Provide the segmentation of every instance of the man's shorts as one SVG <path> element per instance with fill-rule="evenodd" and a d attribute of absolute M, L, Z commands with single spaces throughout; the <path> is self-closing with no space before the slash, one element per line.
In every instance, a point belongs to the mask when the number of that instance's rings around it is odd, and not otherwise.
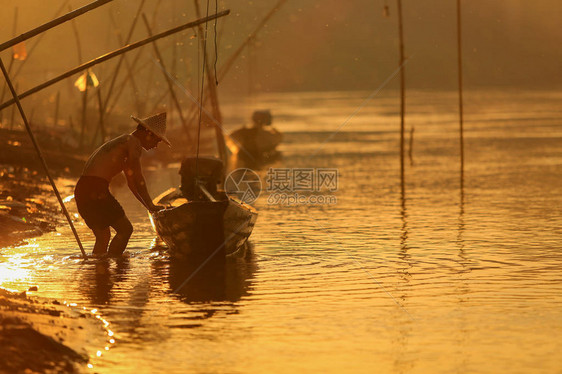
<path fill-rule="evenodd" d="M 103 178 L 94 176 L 81 176 L 76 185 L 74 193 L 78 211 L 87 224 L 87 226 L 93 230 L 98 229 L 104 229 L 114 224 L 119 219 L 125 215 L 123 208 L 111 194 L 109 191 L 109 182 Z"/>

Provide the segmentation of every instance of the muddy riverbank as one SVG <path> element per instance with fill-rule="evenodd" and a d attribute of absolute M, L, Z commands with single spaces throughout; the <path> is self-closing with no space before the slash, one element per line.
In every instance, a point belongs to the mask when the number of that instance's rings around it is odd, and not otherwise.
<path fill-rule="evenodd" d="M 103 346 L 106 333 L 103 323 L 89 310 L 72 308 L 63 301 L 53 300 L 49 301 L 30 296 L 25 292 L 12 292 L 0 288 L 0 360 L 0 373 L 22 373 L 26 372 L 57 373 L 63 372 L 68 373 L 84 372 L 90 359 L 90 346 L 95 342 Z M 31 293 L 37 291 L 37 287 L 30 287 Z"/>
<path fill-rule="evenodd" d="M 24 239 L 40 235 L 53 230 L 62 218 L 59 208 L 39 158 L 26 132 L 0 129 L 0 248 L 20 243 Z M 77 153 L 75 149 L 65 144 L 52 134 L 45 132 L 40 132 L 37 137 L 50 170 L 53 177 L 68 177 L 73 178 L 79 175 L 84 163 L 84 156 Z"/>

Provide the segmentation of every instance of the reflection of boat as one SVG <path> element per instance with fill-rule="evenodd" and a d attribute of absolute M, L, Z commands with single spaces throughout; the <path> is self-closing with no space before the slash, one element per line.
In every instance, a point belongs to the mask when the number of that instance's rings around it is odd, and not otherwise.
<path fill-rule="evenodd" d="M 243 256 L 246 249 L 246 242 L 252 231 L 257 218 L 257 212 L 253 207 L 225 194 L 216 187 L 222 176 L 222 162 L 215 158 L 209 157 L 185 158 L 179 171 L 182 176 L 180 190 L 172 188 L 154 199 L 155 204 L 167 205 L 171 207 L 151 214 L 151 221 L 155 230 L 163 241 L 168 245 L 172 257 L 179 258 L 190 258 L 198 256 L 210 256 L 220 251 L 227 256 Z"/>
<path fill-rule="evenodd" d="M 207 262 L 202 267 L 197 263 L 186 263 L 182 261 L 171 260 L 169 263 L 169 284 L 171 292 L 178 295 L 182 301 L 187 302 L 224 301 L 236 302 L 242 297 L 248 294 L 249 280 L 252 278 L 255 271 L 255 263 L 249 255 L 248 258 L 234 261 L 226 261 L 217 258 Z"/>

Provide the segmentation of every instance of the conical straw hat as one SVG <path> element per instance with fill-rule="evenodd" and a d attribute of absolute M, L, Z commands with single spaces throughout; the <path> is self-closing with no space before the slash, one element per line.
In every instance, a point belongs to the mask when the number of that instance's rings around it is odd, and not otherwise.
<path fill-rule="evenodd" d="M 131 116 L 131 118 L 139 124 L 143 126 L 154 134 L 171 147 L 171 144 L 165 135 L 166 129 L 166 112 L 163 112 L 143 119 L 136 118 L 138 117 Z"/>

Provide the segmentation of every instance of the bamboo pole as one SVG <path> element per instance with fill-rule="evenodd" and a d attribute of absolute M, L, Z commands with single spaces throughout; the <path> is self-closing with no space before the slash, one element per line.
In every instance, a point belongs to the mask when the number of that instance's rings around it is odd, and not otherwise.
<path fill-rule="evenodd" d="M 83 145 L 85 129 L 86 128 L 87 114 L 87 106 L 88 88 L 87 79 L 89 78 L 86 78 L 86 84 L 85 89 L 83 92 L 83 100 L 82 104 L 81 121 L 80 133 L 79 142 L 79 148 L 82 149 Z"/>
<path fill-rule="evenodd" d="M 287 0 L 280 0 L 270 11 L 252 32 L 248 36 L 246 39 L 229 58 L 223 65 L 219 70 L 218 74 L 218 80 L 222 80 L 226 75 L 236 60 L 244 49 L 257 35 L 260 30 L 265 26 L 267 22 L 280 8 Z M 196 110 L 190 118 L 188 122 L 192 122 L 194 118 L 198 114 Z M 206 102 L 207 98 L 204 98 L 202 104 L 203 106 Z M 198 83 L 199 85 L 199 78 Z"/>
<path fill-rule="evenodd" d="M 137 54 L 133 59 L 133 63 L 127 66 L 128 73 L 126 78 L 122 82 L 119 86 L 116 95 L 112 95 L 112 103 L 107 105 L 110 107 L 105 109 L 104 112 L 106 116 L 110 114 L 113 110 L 117 104 L 121 95 L 124 91 L 126 87 L 128 82 L 132 79 L 132 77 L 136 71 L 134 71 L 137 63 L 140 59 L 140 57 L 142 50 L 139 50 Z M 142 67 L 137 70 L 141 71 Z"/>
<path fill-rule="evenodd" d="M 123 47 L 82 64 L 54 78 L 23 93 L 19 94 L 18 98 L 22 99 L 56 83 L 77 73 L 87 69 L 93 66 L 130 51 L 162 38 L 187 29 L 192 28 L 198 25 L 209 21 L 218 18 L 228 15 L 231 10 L 225 10 L 217 14 L 190 22 L 166 31 L 132 44 Z M 0 105 L 0 110 L 15 103 L 15 99 L 12 99 L 5 102 Z"/>
<path fill-rule="evenodd" d="M 82 149 L 83 145 L 84 134 L 86 129 L 87 115 L 88 86 L 88 76 L 86 77 L 85 88 L 82 94 L 81 128 L 79 139 L 79 148 Z M 78 62 L 78 64 L 82 64 L 82 49 L 81 42 L 78 30 L 74 18 L 71 22 L 73 32 L 75 37 Z M 69 12 L 73 11 L 69 5 Z"/>
<path fill-rule="evenodd" d="M 203 33 L 203 29 L 201 25 L 199 25 L 199 34 L 204 36 L 201 39 L 202 49 L 204 54 L 203 58 L 204 64 L 203 69 L 206 69 L 207 73 L 207 87 L 210 91 L 209 96 L 211 101 L 213 117 L 218 124 L 214 124 L 217 141 L 217 146 L 220 158 L 224 161 L 224 170 L 226 171 L 228 164 L 228 159 L 226 153 L 226 145 L 223 132 L 221 127 L 223 122 L 222 119 L 222 115 L 220 111 L 216 86 L 218 83 L 214 74 L 210 67 L 209 61 L 206 48 L 206 42 L 207 34 Z M 200 18 L 199 0 L 194 0 L 196 12 L 196 16 Z M 202 96 L 200 99 L 200 105 L 204 108 L 204 100 Z"/>
<path fill-rule="evenodd" d="M 405 176 L 404 167 L 404 147 L 405 115 L 405 78 L 404 69 L 403 65 L 405 61 L 404 52 L 403 23 L 402 14 L 402 0 L 397 0 L 398 10 L 399 45 L 399 54 L 400 80 L 400 167 L 401 167 L 400 171 L 402 183 L 401 184 L 403 190 L 404 188 L 404 180 Z"/>
<path fill-rule="evenodd" d="M 124 91 L 124 89 L 131 78 L 133 74 L 134 69 L 137 63 L 140 59 L 140 56 L 142 52 L 142 48 L 137 53 L 133 60 L 132 64 L 127 66 L 128 71 L 129 73 L 126 78 L 121 85 L 117 93 L 114 97 L 113 101 L 109 108 L 104 111 L 108 114 L 112 113 L 114 107 L 116 106 L 121 95 Z M 161 5 L 162 0 L 158 0 L 152 13 L 152 26 L 154 26 L 160 5 Z M 149 92 L 150 82 L 150 78 L 146 80 L 148 84 L 146 92 Z M 150 64 L 151 68 L 154 64 Z M 142 65 L 140 69 L 138 70 L 142 69 Z"/>
<path fill-rule="evenodd" d="M 75 133 L 76 132 L 74 126 L 73 120 L 71 115 L 70 114 L 68 119 L 69 123 L 69 126 L 73 133 Z"/>
<path fill-rule="evenodd" d="M 0 67 L 15 101 L 27 131 L 31 139 L 35 149 L 41 161 L 48 178 L 63 212 L 66 217 L 77 242 L 84 258 L 87 257 L 77 232 L 75 228 L 54 181 L 50 174 L 48 167 L 33 133 L 15 90 L 12 84 L 8 73 L 6 70 L 2 60 L 0 58 Z"/>
<path fill-rule="evenodd" d="M 54 127 L 56 128 L 58 121 L 59 110 L 60 96 L 60 91 L 57 91 L 57 93 L 55 101 L 55 105 L 54 120 Z"/>
<path fill-rule="evenodd" d="M 216 81 L 214 73 L 211 69 L 206 48 L 205 39 L 206 41 L 207 35 L 203 31 L 202 25 L 198 25 L 199 30 L 199 34 L 203 36 L 200 40 L 202 50 L 204 54 L 205 68 L 207 72 L 207 85 L 210 92 L 209 96 L 212 104 L 213 116 L 215 120 L 222 124 L 222 114 L 221 114 L 218 100 L 218 96 L 216 88 Z M 200 13 L 199 2 L 198 0 L 194 0 L 195 4 L 196 12 L 196 16 L 200 18 L 201 17 Z M 202 103 L 204 98 L 201 98 Z"/>
<path fill-rule="evenodd" d="M 101 138 L 101 143 L 103 144 L 105 142 L 106 136 L 104 121 L 103 103 L 100 86 L 97 90 L 98 107 L 99 115 L 99 124 L 92 139 L 91 148 L 95 147 L 96 140 L 98 133 L 99 130 Z"/>
<path fill-rule="evenodd" d="M 127 83 L 136 72 L 134 70 L 137 63 L 140 59 L 142 48 L 137 53 L 133 60 L 132 64 L 126 66 L 129 73 L 124 81 L 119 85 L 119 89 L 114 97 L 113 102 L 106 111 L 108 114 L 112 112 L 114 107 L 116 106 L 122 93 L 124 92 Z M 156 17 L 158 14 L 158 10 L 163 0 L 158 0 L 152 12 L 152 27 L 156 22 Z M 150 92 L 151 82 L 151 76 L 145 80 L 147 84 L 147 89 L 143 92 Z M 142 66 L 138 69 L 139 71 L 151 61 L 148 61 Z M 149 64 L 151 69 L 155 65 Z M 141 111 L 138 112 L 141 113 Z"/>
<path fill-rule="evenodd" d="M 124 53 L 118 61 L 112 76 L 112 79 L 110 83 L 106 98 L 104 102 L 103 108 L 104 112 L 108 105 L 110 99 L 112 95 L 114 86 L 121 66 L 125 58 Z M 133 34 L 138 18 L 141 12 L 145 2 L 145 0 L 141 0 L 138 8 L 128 33 L 125 43 L 127 45 L 129 44 Z"/>
<path fill-rule="evenodd" d="M 18 66 L 17 70 L 14 73 L 12 77 L 14 80 L 19 74 L 19 73 L 25 64 L 30 58 L 30 57 L 35 49 L 40 43 L 43 38 L 46 34 L 47 33 L 41 33 L 37 38 L 35 42 L 27 52 L 27 58 L 21 62 Z M 58 17 L 58 16 L 63 10 L 69 0 L 65 0 L 63 3 L 54 15 L 54 17 Z M 0 100 L 1 101 L 3 100 L 3 96 Z"/>
<path fill-rule="evenodd" d="M 56 19 L 46 23 L 38 27 L 8 41 L 0 44 L 0 51 L 2 51 L 33 37 L 46 31 L 61 24 L 79 16 L 89 11 L 99 7 L 114 0 L 98 0 L 91 3 Z"/>
<path fill-rule="evenodd" d="M 255 41 L 252 37 L 252 41 L 247 45 L 248 61 L 248 95 L 251 100 L 254 96 L 254 72 L 256 68 L 256 60 Z"/>
<path fill-rule="evenodd" d="M 172 81 L 164 71 L 164 77 L 167 83 L 170 94 L 173 102 L 180 117 L 183 129 L 189 135 L 187 124 L 182 111 L 181 106 L 174 90 Z M 153 42 L 152 45 L 154 49 L 156 56 L 164 70 L 166 70 L 163 59 L 156 42 Z M 152 30 L 149 24 L 145 14 L 143 13 L 142 17 L 149 36 L 152 36 Z"/>
<path fill-rule="evenodd" d="M 459 124 L 460 146 L 460 164 L 461 180 L 461 184 L 463 183 L 464 165 L 464 145 L 463 122 L 463 86 L 462 63 L 462 36 L 461 13 L 461 0 L 457 0 L 457 38 L 458 60 L 458 79 L 459 101 Z"/>
<path fill-rule="evenodd" d="M 12 107 L 10 121 L 10 131 L 12 131 L 14 127 L 15 113 L 15 109 L 16 109 L 13 105 Z M 15 89 L 17 93 L 18 88 L 18 84 L 16 82 L 16 87 Z"/>
<path fill-rule="evenodd" d="M 257 34 L 266 24 L 268 20 L 272 17 L 287 0 L 280 0 L 270 11 L 252 32 L 251 32 L 246 39 L 222 66 L 217 75 L 219 80 L 222 80 L 233 64 L 245 47 Z"/>
<path fill-rule="evenodd" d="M 127 76 L 123 85 L 124 87 L 130 80 L 134 94 L 135 104 L 137 113 L 142 113 L 141 106 L 138 95 L 139 90 L 133 75 L 133 68 L 130 63 L 127 55 L 123 55 L 124 57 L 125 68 Z M 120 32 L 118 32 L 116 36 L 118 41 L 119 45 L 124 45 L 128 44 L 128 41 L 124 43 Z M 117 23 L 116 23 L 112 13 L 110 13 L 110 17 L 112 25 L 117 29 L 118 29 Z M 103 108 L 103 100 L 102 102 L 102 110 Z M 107 112 L 108 115 L 111 112 Z"/>
<path fill-rule="evenodd" d="M 78 30 L 76 24 L 75 20 L 74 19 L 71 21 L 71 25 L 73 30 L 73 34 L 74 34 L 77 47 L 77 52 L 78 64 L 82 64 L 82 50 L 81 43 Z M 69 10 L 71 13 L 72 9 L 69 5 Z"/>
<path fill-rule="evenodd" d="M 15 7 L 14 14 L 13 28 L 12 37 L 16 37 L 15 36 L 17 32 L 18 8 L 19 7 Z M 8 73 L 11 73 L 12 68 L 14 60 L 14 53 L 13 50 L 10 56 L 10 62 L 8 68 Z M 5 93 L 6 85 L 3 85 L 2 92 L 0 97 L 0 101 L 3 101 Z M 11 123 L 10 128 L 11 130 L 13 126 L 14 112 L 14 107 L 11 112 Z M 2 124 L 3 120 L 3 114 L 1 110 L 0 112 L 0 125 Z"/>
<path fill-rule="evenodd" d="M 25 60 L 21 61 L 16 70 L 12 76 L 12 80 L 16 78 L 23 67 L 30 58 L 32 54 L 35 49 L 40 43 L 42 39 L 47 33 L 41 33 L 37 38 L 35 42 L 31 48 L 27 52 L 27 56 Z M 55 18 L 62 12 L 69 0 L 65 0 L 54 15 Z M 0 96 L 0 102 L 3 102 L 4 97 L 4 93 L 5 85 Z M 0 123 L 2 118 L 2 112 L 0 109 Z M 11 66 L 7 71 L 11 72 Z M 15 31 L 14 36 L 15 38 Z"/>
<path fill-rule="evenodd" d="M 169 93 L 169 91 L 165 91 L 156 101 L 155 99 L 152 109 L 148 112 L 155 112 L 160 104 L 161 102 L 165 100 Z"/>
<path fill-rule="evenodd" d="M 414 165 L 413 157 L 413 153 L 414 135 L 415 129 L 413 125 L 410 130 L 409 144 L 408 153 L 410 163 L 410 167 Z"/>

